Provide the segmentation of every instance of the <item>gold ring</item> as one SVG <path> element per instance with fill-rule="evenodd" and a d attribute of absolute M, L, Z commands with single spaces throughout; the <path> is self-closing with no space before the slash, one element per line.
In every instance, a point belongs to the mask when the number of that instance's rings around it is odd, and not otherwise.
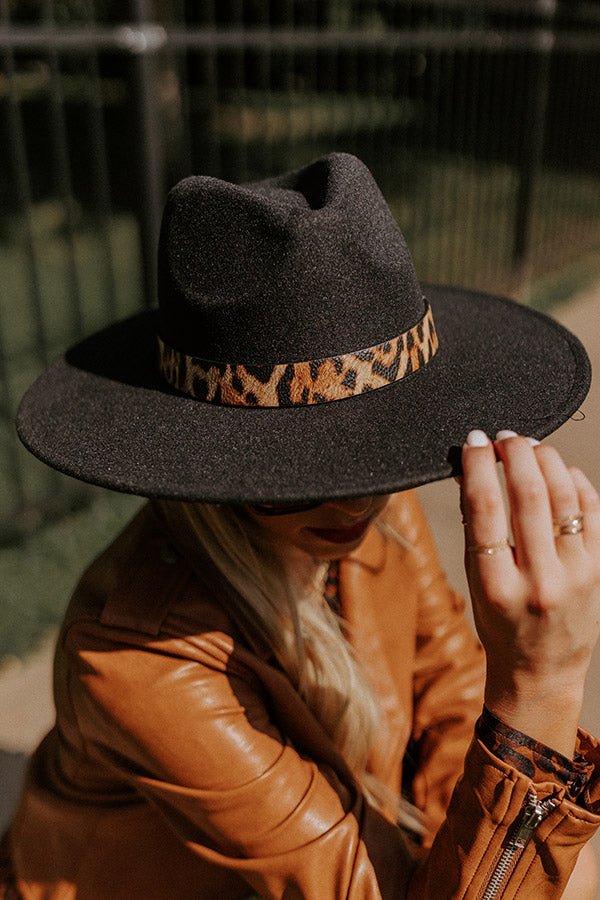
<path fill-rule="evenodd" d="M 508 539 L 504 537 L 504 539 L 492 542 L 484 543 L 476 543 L 467 545 L 466 550 L 469 552 L 490 556 L 499 551 L 510 547 Z"/>
<path fill-rule="evenodd" d="M 563 535 L 575 535 L 583 531 L 583 514 L 579 511 L 575 516 L 571 516 L 558 520 L 553 520 L 553 532 L 555 537 Z"/>

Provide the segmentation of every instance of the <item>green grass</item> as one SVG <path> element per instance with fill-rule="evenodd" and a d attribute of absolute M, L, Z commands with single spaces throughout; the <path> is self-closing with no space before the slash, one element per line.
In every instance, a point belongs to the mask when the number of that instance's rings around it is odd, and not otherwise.
<path fill-rule="evenodd" d="M 57 200 L 37 203 L 30 208 L 28 221 L 17 215 L 1 220 L 4 239 L 0 244 L 0 276 L 2 280 L 2 338 L 5 356 L 11 364 L 31 353 L 38 357 L 40 338 L 46 343 L 50 357 L 62 351 L 67 344 L 83 333 L 89 333 L 115 318 L 124 316 L 141 306 L 139 234 L 132 215 L 115 215 L 101 223 L 75 209 L 75 223 L 69 223 L 68 213 L 62 203 Z M 70 240 L 69 224 L 76 225 Z"/>
<path fill-rule="evenodd" d="M 60 622 L 72 590 L 86 566 L 110 541 L 138 509 L 142 501 L 138 498 L 98 490 L 93 492 L 90 505 L 47 523 L 15 541 L 0 547 L 0 661 L 12 656 L 22 657 L 43 638 L 48 628 Z"/>
<path fill-rule="evenodd" d="M 362 132 L 371 133 L 400 126 L 405 127 L 416 119 L 416 105 L 408 100 L 392 100 L 384 95 L 347 94 L 342 98 L 336 93 L 289 92 L 284 94 L 270 93 L 268 102 L 265 106 L 264 92 L 248 90 L 223 99 L 216 110 L 216 128 L 221 140 L 242 140 L 246 143 L 257 142 L 294 142 L 326 138 L 330 145 L 337 136 Z"/>
<path fill-rule="evenodd" d="M 472 288 L 510 294 L 516 299 L 547 310 L 570 295 L 555 285 L 564 278 L 572 280 L 571 293 L 581 288 L 588 277 L 596 278 L 598 266 L 594 263 L 600 243 L 600 195 L 597 176 L 543 170 L 539 173 L 532 206 L 529 227 L 531 254 L 526 266 L 517 266 L 513 258 L 513 239 L 519 175 L 513 167 L 502 163 L 483 163 L 466 157 L 452 156 L 415 159 L 411 169 L 415 187 L 397 197 L 392 185 L 385 194 L 404 233 L 420 280 L 467 286 Z"/>
<path fill-rule="evenodd" d="M 66 211 L 60 202 L 37 203 L 30 211 L 29 230 L 23 217 L 6 217 L 1 221 L 5 240 L 0 243 L 0 279 L 2 298 L 0 309 L 0 351 L 6 372 L 3 402 L 4 422 L 0 421 L 0 523 L 7 523 L 23 504 L 32 505 L 56 486 L 56 478 L 37 465 L 18 443 L 12 424 L 20 397 L 44 367 L 43 347 L 48 363 L 78 338 L 141 308 L 139 235 L 133 216 L 117 215 L 102 224 L 79 213 L 72 241 L 68 237 Z"/>
<path fill-rule="evenodd" d="M 0 428 L 0 517 L 5 524 L 0 534 L 0 660 L 14 655 L 22 657 L 61 619 L 73 586 L 87 564 L 121 528 L 141 503 L 140 499 L 87 488 L 82 492 L 77 483 L 48 469 L 26 452 L 17 439 L 12 422 L 19 398 L 42 369 L 40 337 L 46 345 L 49 361 L 61 352 L 80 334 L 90 332 L 141 307 L 139 234 L 133 216 L 117 215 L 100 224 L 76 210 L 77 224 L 72 243 L 68 239 L 66 209 L 56 200 L 34 205 L 28 224 L 21 216 L 4 217 L 1 227 L 3 240 L 0 244 L 0 282 L 3 291 L 0 312 L 1 349 L 6 371 L 4 402 L 5 416 Z M 64 504 L 79 508 L 64 515 Z M 77 304 L 72 301 L 75 288 L 81 299 Z M 31 248 L 35 267 L 31 269 Z"/>
<path fill-rule="evenodd" d="M 531 285 L 528 297 L 524 298 L 533 306 L 541 311 L 550 312 L 556 305 L 567 302 L 575 296 L 600 283 L 600 241 L 594 249 L 584 253 L 570 265 L 559 268 L 534 281 Z"/>

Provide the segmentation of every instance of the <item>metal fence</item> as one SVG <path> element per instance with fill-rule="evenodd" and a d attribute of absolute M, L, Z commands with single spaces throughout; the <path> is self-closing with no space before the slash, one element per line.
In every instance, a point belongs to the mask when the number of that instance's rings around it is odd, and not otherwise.
<path fill-rule="evenodd" d="M 410 244 L 420 278 L 510 292 L 525 300 L 540 277 L 597 245 L 600 238 L 600 3 L 548 0 L 171 0 L 0 0 L 0 417 L 0 537 L 80 498 L 81 487 L 36 463 L 19 447 L 11 425 L 19 396 L 50 359 L 77 338 L 154 300 L 156 237 L 165 191 L 183 175 L 202 172 L 241 181 L 276 173 L 336 148 L 356 153 L 371 166 Z"/>

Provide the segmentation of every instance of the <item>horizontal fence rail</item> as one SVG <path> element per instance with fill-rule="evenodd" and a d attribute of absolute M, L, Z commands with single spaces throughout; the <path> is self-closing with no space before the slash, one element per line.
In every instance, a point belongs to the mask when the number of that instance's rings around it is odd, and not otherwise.
<path fill-rule="evenodd" d="M 18 51 L 46 50 L 50 44 L 57 53 L 81 53 L 82 49 L 123 52 L 130 54 L 146 54 L 168 49 L 181 50 L 258 50 L 265 51 L 288 50 L 310 52 L 323 49 L 338 50 L 467 50 L 494 52 L 519 51 L 545 52 L 558 51 L 584 54 L 600 50 L 600 33 L 557 33 L 549 27 L 538 27 L 517 32 L 497 29 L 453 31 L 426 29 L 409 33 L 397 31 L 382 33 L 347 30 L 283 29 L 232 29 L 168 28 L 161 25 L 149 23 L 121 25 L 113 28 L 91 27 L 73 27 L 60 29 L 53 25 L 0 27 L 0 47 Z"/>
<path fill-rule="evenodd" d="M 264 3 L 86 0 L 0 2 L 0 538 L 5 540 L 89 497 L 86 487 L 45 469 L 20 448 L 12 424 L 19 396 L 48 362 L 81 336 L 155 302 L 155 255 L 160 216 L 167 190 L 181 177 L 196 172 L 239 181 L 256 179 L 304 164 L 319 154 L 337 149 L 356 153 L 371 167 L 408 241 L 420 278 L 510 293 L 527 302 L 536 302 L 538 288 L 555 270 L 588 257 L 600 244 L 600 4 L 525 0 L 297 0 Z"/>

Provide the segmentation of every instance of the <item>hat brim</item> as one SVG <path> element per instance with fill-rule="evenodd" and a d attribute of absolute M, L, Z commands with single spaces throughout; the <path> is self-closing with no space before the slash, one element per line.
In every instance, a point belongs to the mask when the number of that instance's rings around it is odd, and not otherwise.
<path fill-rule="evenodd" d="M 75 478 L 114 490 L 146 496 L 212 502 L 282 502 L 394 492 L 460 473 L 460 448 L 469 430 L 479 427 L 491 436 L 504 427 L 541 439 L 556 429 L 576 411 L 587 393 L 591 377 L 589 360 L 580 342 L 557 322 L 513 301 L 481 293 L 437 286 L 425 286 L 440 340 L 439 352 L 429 363 L 410 376 L 387 387 L 344 400 L 303 407 L 267 409 L 217 406 L 174 393 L 157 373 L 155 312 L 145 312 L 87 338 L 55 362 L 28 390 L 18 411 L 17 427 L 20 438 L 33 454 L 49 465 Z"/>

